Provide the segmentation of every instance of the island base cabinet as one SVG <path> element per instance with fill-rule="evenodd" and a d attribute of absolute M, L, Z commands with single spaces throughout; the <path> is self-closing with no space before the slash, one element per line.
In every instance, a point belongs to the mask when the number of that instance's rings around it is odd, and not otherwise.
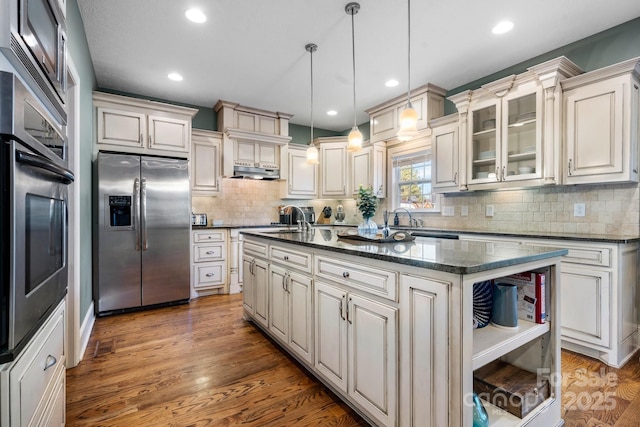
<path fill-rule="evenodd" d="M 251 257 L 243 257 L 243 281 L 244 285 L 243 298 L 243 305 L 246 311 L 259 323 L 264 327 L 268 327 L 268 275 L 267 277 L 268 264 L 265 260 Z"/>
<path fill-rule="evenodd" d="M 316 369 L 334 386 L 347 394 L 355 404 L 363 409 L 380 425 L 395 426 L 397 418 L 397 347 L 397 308 L 369 299 L 322 282 L 316 282 Z"/>
<path fill-rule="evenodd" d="M 449 425 L 448 408 L 449 396 L 448 359 L 449 355 L 448 340 L 449 321 L 448 290 L 451 284 L 403 274 L 400 279 L 400 356 L 400 426 L 435 427 Z"/>

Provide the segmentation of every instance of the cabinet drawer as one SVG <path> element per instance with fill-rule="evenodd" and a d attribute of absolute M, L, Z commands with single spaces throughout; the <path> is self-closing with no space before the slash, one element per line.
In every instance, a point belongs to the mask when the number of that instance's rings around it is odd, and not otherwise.
<path fill-rule="evenodd" d="M 50 385 L 56 378 L 56 374 L 60 377 L 60 365 L 64 365 L 64 310 L 58 310 L 43 329 L 45 335 L 36 336 L 34 346 L 28 347 L 12 369 L 10 376 L 11 401 L 12 413 L 19 414 L 20 420 L 16 425 L 26 425 L 30 424 L 37 411 L 41 413 L 43 409 L 39 402 L 49 400 L 45 395 L 49 387 L 51 393 Z"/>
<path fill-rule="evenodd" d="M 212 263 L 205 263 L 194 265 L 194 288 L 224 286 L 226 281 L 226 262 L 214 262 Z"/>
<path fill-rule="evenodd" d="M 295 268 L 308 273 L 312 272 L 312 258 L 310 253 L 307 253 L 288 249 L 276 246 L 271 246 L 270 251 L 270 259 L 288 267 Z"/>
<path fill-rule="evenodd" d="M 603 248 L 599 249 L 597 248 L 593 249 L 577 248 L 568 248 L 568 254 L 563 257 L 561 261 L 566 262 L 610 267 L 610 249 Z"/>
<path fill-rule="evenodd" d="M 207 230 L 201 231 L 193 231 L 193 243 L 212 242 L 224 242 L 226 239 L 226 231 L 220 230 L 215 231 Z"/>
<path fill-rule="evenodd" d="M 217 261 L 221 261 L 225 260 L 226 256 L 226 245 L 223 241 L 222 243 L 208 244 L 194 245 L 194 262 Z"/>
<path fill-rule="evenodd" d="M 375 267 L 362 264 L 361 260 L 354 262 L 343 261 L 331 258 L 320 256 L 315 256 L 315 267 L 316 275 L 340 283 L 395 301 L 397 300 L 397 276 L 395 272 L 381 269 Z"/>
<path fill-rule="evenodd" d="M 245 239 L 243 243 L 243 251 L 247 253 L 254 255 L 265 257 L 267 256 L 267 252 L 268 244 L 263 242 L 252 240 L 247 240 Z"/>

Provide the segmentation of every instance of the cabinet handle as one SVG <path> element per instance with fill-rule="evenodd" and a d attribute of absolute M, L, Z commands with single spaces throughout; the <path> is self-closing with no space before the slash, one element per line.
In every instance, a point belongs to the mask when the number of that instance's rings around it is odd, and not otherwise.
<path fill-rule="evenodd" d="M 213 239 L 213 236 L 207 236 L 207 239 Z"/>
<path fill-rule="evenodd" d="M 505 180 L 506 172 L 506 166 L 503 166 L 502 169 L 502 173 L 501 180 L 503 181 Z"/>
<path fill-rule="evenodd" d="M 342 320 L 345 320 L 345 318 L 343 314 L 343 304 L 344 294 L 340 301 L 339 306 L 339 314 Z"/>
<path fill-rule="evenodd" d="M 454 175 L 453 182 L 454 180 L 454 185 L 458 185 L 458 181 L 457 183 L 458 177 L 458 172 L 455 172 Z"/>
<path fill-rule="evenodd" d="M 53 356 L 52 355 L 48 355 L 46 359 L 44 370 L 45 371 L 52 367 L 57 363 L 57 359 Z"/>
<path fill-rule="evenodd" d="M 352 302 L 352 298 L 349 298 L 349 302 L 347 303 L 346 310 L 346 314 L 347 320 L 351 325 L 352 323 L 350 312 L 350 309 L 349 309 Z"/>
<path fill-rule="evenodd" d="M 349 278 L 349 272 L 346 271 L 342 273 L 343 278 Z"/>
<path fill-rule="evenodd" d="M 496 181 L 500 181 L 500 174 L 499 176 L 500 170 L 498 166 L 496 166 L 495 174 L 496 176 Z"/>
<path fill-rule="evenodd" d="M 209 277 L 213 277 L 214 275 L 214 273 L 208 273 L 204 276 Z"/>
<path fill-rule="evenodd" d="M 286 290 L 289 294 L 290 293 L 290 289 L 291 277 L 289 272 L 287 272 L 286 275 L 287 276 L 286 283 Z"/>
<path fill-rule="evenodd" d="M 152 138 L 151 134 L 149 134 L 148 141 L 150 145 L 153 144 Z"/>
<path fill-rule="evenodd" d="M 287 273 L 285 273 L 284 275 L 283 273 L 282 280 L 282 287 L 285 292 L 287 291 L 286 285 L 285 281 L 286 282 Z"/>
<path fill-rule="evenodd" d="M 139 139 L 139 143 L 141 143 L 142 145 L 143 139 L 143 135 L 141 132 Z"/>
<path fill-rule="evenodd" d="M 207 251 L 206 254 L 209 255 L 216 253 L 213 251 Z"/>
<path fill-rule="evenodd" d="M 282 258 L 286 261 L 290 260 L 289 259 L 288 255 L 286 255 Z"/>
<path fill-rule="evenodd" d="M 572 166 L 572 159 L 569 159 L 568 166 L 568 175 L 571 176 L 572 174 L 572 170 L 571 172 Z"/>

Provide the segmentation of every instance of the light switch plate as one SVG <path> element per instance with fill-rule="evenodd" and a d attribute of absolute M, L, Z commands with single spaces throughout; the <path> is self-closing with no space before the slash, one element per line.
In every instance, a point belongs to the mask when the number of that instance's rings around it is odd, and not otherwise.
<path fill-rule="evenodd" d="M 445 216 L 454 216 L 454 206 L 444 206 L 442 209 L 442 215 Z"/>
<path fill-rule="evenodd" d="M 575 203 L 574 206 L 574 216 L 577 217 L 584 217 L 586 212 L 585 203 Z"/>
<path fill-rule="evenodd" d="M 494 206 L 492 205 L 487 205 L 485 215 L 488 217 L 493 217 L 494 215 Z"/>

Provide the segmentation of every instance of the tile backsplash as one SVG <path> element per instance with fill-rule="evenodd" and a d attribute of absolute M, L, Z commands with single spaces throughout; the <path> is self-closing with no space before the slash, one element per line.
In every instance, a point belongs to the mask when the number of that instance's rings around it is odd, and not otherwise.
<path fill-rule="evenodd" d="M 442 197 L 442 206 L 453 206 L 453 216 L 444 216 L 440 213 L 415 214 L 427 228 L 480 231 L 517 232 L 559 232 L 593 234 L 605 234 L 615 236 L 640 234 L 640 187 L 636 184 L 558 186 L 519 190 L 468 192 Z M 193 197 L 192 202 L 193 213 L 208 213 L 209 220 L 222 220 L 224 225 L 260 225 L 278 221 L 278 207 L 287 204 L 315 207 L 316 217 L 321 216 L 323 207 L 330 206 L 333 212 L 331 223 L 335 220 L 336 207 L 339 203 L 344 206 L 347 224 L 357 224 L 362 220 L 353 198 L 341 200 L 283 200 L 279 198 L 280 182 L 231 179 L 222 179 L 220 196 L 214 197 Z M 373 220 L 382 225 L 382 213 L 387 207 L 388 202 L 383 199 Z M 585 217 L 574 216 L 575 203 L 585 203 Z M 408 224 L 407 214 L 400 213 L 399 218 L 402 225 Z M 486 206 L 493 206 L 494 213 L 493 217 L 486 216 Z M 467 216 L 461 215 L 466 208 Z"/>

